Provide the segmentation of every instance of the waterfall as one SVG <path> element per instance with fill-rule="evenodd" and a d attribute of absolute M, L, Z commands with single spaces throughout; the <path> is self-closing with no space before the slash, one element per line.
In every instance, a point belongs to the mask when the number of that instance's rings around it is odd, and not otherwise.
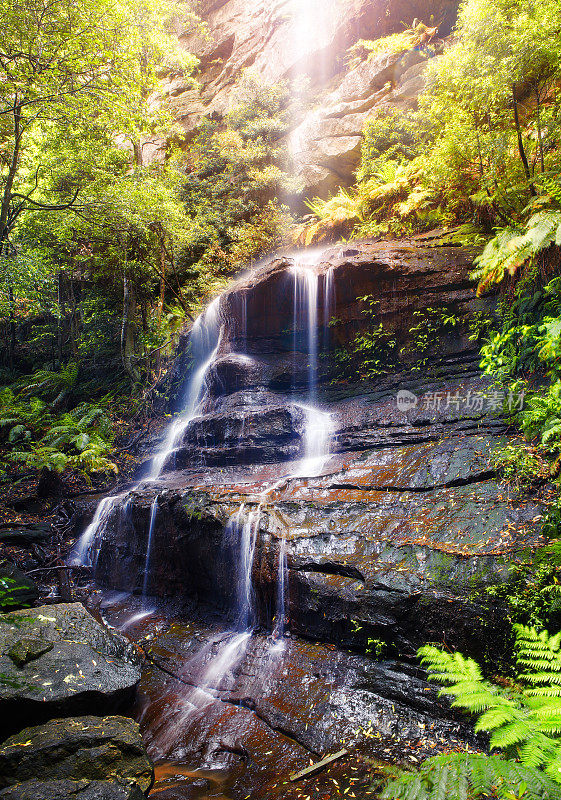
<path fill-rule="evenodd" d="M 219 350 L 221 329 L 220 314 L 220 297 L 217 297 L 196 320 L 192 329 L 189 340 L 194 362 L 193 372 L 187 386 L 183 411 L 169 427 L 162 446 L 153 458 L 146 482 L 154 482 L 159 478 L 167 463 L 176 450 L 189 425 L 198 414 L 205 395 L 205 381 Z M 92 552 L 100 543 L 108 521 L 114 510 L 125 497 L 124 493 L 104 498 L 98 505 L 92 522 L 86 529 L 71 553 L 68 560 L 69 564 L 96 566 L 96 558 L 92 558 Z M 157 497 L 152 504 L 147 542 L 143 587 L 144 595 L 148 584 L 150 556 L 157 511 Z M 137 491 L 142 482 L 133 487 L 132 492 Z"/>
<path fill-rule="evenodd" d="M 253 580 L 254 561 L 264 509 L 273 493 L 289 480 L 314 478 L 321 475 L 329 458 L 333 427 L 331 415 L 320 407 L 318 397 L 320 343 L 324 349 L 329 340 L 328 328 L 334 309 L 334 277 L 331 270 L 320 275 L 318 268 L 320 254 L 313 252 L 298 257 L 290 272 L 293 294 L 292 318 L 294 369 L 291 408 L 296 410 L 295 419 L 302 424 L 302 454 L 288 466 L 279 480 L 266 483 L 252 501 L 246 500 L 231 517 L 226 527 L 223 543 L 234 563 L 228 630 L 211 638 L 184 667 L 196 686 L 185 694 L 173 724 L 165 732 L 159 744 L 172 747 L 178 728 L 183 727 L 216 698 L 245 657 L 258 619 Z M 93 520 L 84 533 L 73 553 L 74 563 L 95 563 L 107 523 L 118 507 L 126 518 L 134 490 L 156 483 L 172 460 L 189 426 L 202 412 L 206 396 L 206 381 L 219 352 L 222 329 L 220 298 L 216 298 L 195 322 L 190 335 L 190 344 L 194 362 L 191 378 L 187 384 L 183 409 L 169 427 L 162 445 L 151 461 L 148 475 L 129 493 L 106 498 L 99 504 Z M 278 539 L 277 583 L 273 627 L 269 649 L 272 654 L 282 653 L 289 624 L 289 579 L 288 559 L 290 531 L 286 529 Z M 141 592 L 145 601 L 149 591 L 155 531 L 158 520 L 158 494 L 151 503 Z M 237 351 L 228 355 L 248 360 L 247 313 L 248 297 L 246 291 L 242 292 L 239 326 L 236 330 Z M 145 607 L 133 619 L 138 621 L 154 611 Z"/>
<path fill-rule="evenodd" d="M 334 428 L 331 415 L 316 407 L 302 404 L 296 405 L 303 410 L 305 417 L 305 423 L 303 440 L 304 448 L 304 456 L 293 476 L 302 478 L 311 477 L 316 477 L 320 475 L 330 455 L 330 444 Z"/>
<path fill-rule="evenodd" d="M 150 560 L 151 556 L 153 535 L 158 508 L 158 498 L 155 497 L 151 508 L 147 546 L 144 572 L 143 589 L 142 593 L 144 598 L 146 599 L 149 580 L 150 568 Z"/>
<path fill-rule="evenodd" d="M 252 574 L 255 550 L 261 514 L 260 506 L 245 515 L 245 504 L 242 504 L 238 510 L 230 519 L 226 529 L 225 540 L 237 556 L 234 616 L 235 622 L 235 631 L 242 632 L 251 630 L 255 621 L 254 594 Z"/>
<path fill-rule="evenodd" d="M 97 539 L 103 534 L 107 523 L 113 511 L 124 495 L 123 494 L 104 498 L 98 505 L 92 521 L 87 527 L 71 553 L 68 560 L 69 564 L 74 565 L 91 565 L 90 552 Z"/>
<path fill-rule="evenodd" d="M 330 339 L 330 325 L 335 308 L 335 291 L 334 270 L 331 266 L 323 276 L 323 337 L 324 335 L 323 347 L 324 351 L 328 351 Z"/>
<path fill-rule="evenodd" d="M 318 361 L 318 276 L 313 269 L 299 265 L 295 265 L 292 270 L 294 281 L 294 324 L 295 358 L 298 351 L 298 332 L 303 329 L 306 331 L 307 359 L 308 357 L 307 372 L 308 389 L 307 400 L 312 403 L 315 401 L 317 393 Z"/>
<path fill-rule="evenodd" d="M 286 538 L 282 537 L 279 548 L 279 558 L 277 588 L 277 601 L 275 627 L 273 633 L 273 641 L 277 643 L 281 643 L 285 635 L 286 623 L 286 585 L 288 572 Z"/>
<path fill-rule="evenodd" d="M 168 461 L 175 452 L 178 445 L 190 424 L 197 415 L 205 393 L 205 380 L 216 358 L 220 343 L 220 297 L 217 297 L 195 321 L 190 337 L 190 345 L 196 367 L 188 384 L 185 403 L 183 411 L 170 426 L 161 450 L 154 457 L 147 480 L 153 481 L 159 478 Z"/>

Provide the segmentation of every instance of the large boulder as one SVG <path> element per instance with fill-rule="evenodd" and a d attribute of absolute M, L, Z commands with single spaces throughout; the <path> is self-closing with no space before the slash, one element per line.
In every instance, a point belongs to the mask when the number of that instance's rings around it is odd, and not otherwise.
<path fill-rule="evenodd" d="M 0 616 L 0 735 L 5 737 L 26 725 L 40 723 L 57 716 L 63 717 L 87 713 L 112 713 L 134 696 L 135 687 L 140 677 L 140 658 L 136 649 L 123 637 L 109 630 L 95 620 L 80 603 L 39 607 L 32 610 L 22 610 Z"/>
<path fill-rule="evenodd" d="M 78 781 L 64 780 L 31 780 L 0 790 L 0 800 L 67 800 L 72 797 L 76 800 L 142 800 L 146 796 L 136 785 L 116 782 L 82 780 Z"/>
<path fill-rule="evenodd" d="M 27 728 L 4 742 L 0 749 L 0 787 L 6 787 L 34 780 L 40 776 L 41 781 L 115 781 L 137 787 L 144 793 L 152 786 L 154 774 L 152 765 L 146 753 L 137 723 L 124 717 L 114 716 L 106 718 L 88 716 L 79 718 L 55 719 L 42 726 Z M 92 797 L 104 797 L 93 793 Z"/>

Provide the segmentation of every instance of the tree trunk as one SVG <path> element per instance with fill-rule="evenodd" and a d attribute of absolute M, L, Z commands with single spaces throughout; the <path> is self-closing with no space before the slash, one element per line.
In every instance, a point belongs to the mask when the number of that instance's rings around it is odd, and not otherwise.
<path fill-rule="evenodd" d="M 541 100 L 539 87 L 537 85 L 535 89 L 536 99 L 536 123 L 537 131 L 541 170 L 542 174 L 545 173 L 545 163 L 544 150 L 542 136 L 541 113 Z"/>
<path fill-rule="evenodd" d="M 134 347 L 134 334 L 132 324 L 132 320 L 134 308 L 134 299 L 132 289 L 128 278 L 124 276 L 123 283 L 123 312 L 121 334 L 121 357 L 124 370 L 134 384 L 140 383 L 140 376 L 133 364 L 132 359 Z"/>
<path fill-rule="evenodd" d="M 13 185 L 18 168 L 22 136 L 21 125 L 21 108 L 18 103 L 18 99 L 16 95 L 13 108 L 14 128 L 14 146 L 2 197 L 2 201 L 0 207 L 0 254 L 2 253 L 4 245 L 8 238 L 9 230 L 9 216 Z"/>
<path fill-rule="evenodd" d="M 10 369 L 13 369 L 15 360 L 16 338 L 15 307 L 15 300 L 12 286 L 10 285 L 8 289 L 8 295 L 10 310 L 9 335 L 9 363 Z"/>
<path fill-rule="evenodd" d="M 515 88 L 513 86 L 512 93 L 513 106 L 515 125 L 517 134 L 519 154 L 523 164 L 525 174 L 528 181 L 531 196 L 536 197 L 537 193 L 534 185 L 532 181 L 532 176 L 526 152 L 524 146 L 518 110 L 518 103 L 516 99 Z"/>
<path fill-rule="evenodd" d="M 64 327 L 66 310 L 64 296 L 64 285 L 62 272 L 59 271 L 57 278 L 57 293 L 58 315 L 58 326 L 57 330 L 58 340 L 58 356 L 61 368 L 63 363 L 64 337 Z"/>

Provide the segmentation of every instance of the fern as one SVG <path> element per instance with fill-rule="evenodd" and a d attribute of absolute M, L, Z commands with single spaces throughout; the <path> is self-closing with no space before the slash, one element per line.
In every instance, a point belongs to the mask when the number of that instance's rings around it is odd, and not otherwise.
<path fill-rule="evenodd" d="M 509 227 L 502 230 L 488 244 L 481 255 L 475 260 L 476 268 L 471 277 L 479 282 L 477 294 L 481 295 L 495 284 L 501 283 L 507 274 L 513 276 L 528 262 L 537 254 L 552 245 L 561 246 L 561 211 L 541 211 L 532 215 L 528 221 L 524 232 L 518 229 Z"/>
<path fill-rule="evenodd" d="M 363 220 L 363 200 L 359 195 L 340 188 L 337 194 L 327 200 L 316 198 L 305 203 L 317 219 L 314 222 L 297 227 L 294 238 L 295 245 L 307 246 L 339 234 L 345 228 Z"/>
<path fill-rule="evenodd" d="M 35 397 L 28 398 L 16 394 L 10 389 L 0 390 L 0 429 L 9 449 L 6 457 L 14 463 L 37 469 L 45 468 L 59 473 L 68 468 L 76 469 L 88 480 L 92 473 L 115 473 L 117 468 L 110 458 L 113 433 L 111 421 L 101 406 L 82 403 L 70 412 L 54 416 L 45 402 Z M 74 371 L 69 367 L 62 381 L 73 381 Z"/>
<path fill-rule="evenodd" d="M 418 653 L 431 679 L 443 685 L 440 693 L 452 697 L 452 705 L 478 716 L 474 730 L 490 734 L 490 749 L 501 751 L 503 755 L 455 754 L 428 759 L 417 773 L 403 772 L 386 785 L 382 797 L 386 800 L 434 800 L 447 797 L 470 798 L 517 798 L 551 800 L 561 797 L 561 632 L 551 637 L 547 631 L 538 632 L 534 628 L 516 625 L 514 629 L 518 681 L 501 687 L 485 679 L 477 662 L 458 653 L 449 653 L 432 646 L 423 647 Z"/>
<path fill-rule="evenodd" d="M 522 797 L 526 800 L 561 800 L 561 788 L 550 777 L 535 769 L 495 756 L 459 753 L 431 758 L 424 762 L 417 772 L 404 771 L 387 784 L 381 796 L 385 800 L 434 800 L 442 798 L 458 800 L 495 797 L 504 800 Z"/>

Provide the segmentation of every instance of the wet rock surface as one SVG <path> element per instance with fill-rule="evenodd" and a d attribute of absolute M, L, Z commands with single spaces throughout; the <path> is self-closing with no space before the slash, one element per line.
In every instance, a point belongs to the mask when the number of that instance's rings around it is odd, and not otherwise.
<path fill-rule="evenodd" d="M 241 279 L 212 308 L 217 320 L 215 359 L 208 369 L 204 399 L 178 438 L 161 474 L 147 478 L 111 506 L 90 551 L 98 583 L 121 594 L 104 602 L 107 621 L 140 643 L 147 655 L 137 714 L 156 769 L 156 795 L 167 800 L 204 797 L 205 792 L 235 798 L 292 797 L 287 776 L 346 743 L 355 755 L 365 742 L 369 758 L 414 763 L 430 754 L 478 744 L 415 667 L 417 647 L 432 640 L 481 659 L 499 658 L 506 639 L 504 608 L 487 589 L 505 580 L 522 552 L 537 545 L 536 522 L 541 512 L 540 503 L 508 496 L 490 465 L 489 454 L 510 437 L 502 415 L 504 399 L 480 373 L 473 324 L 494 311 L 476 298 L 469 280 L 472 252 L 444 244 L 438 232 L 415 240 L 385 244 L 353 243 L 318 253 L 276 259 Z M 360 298 L 371 295 L 378 319 L 395 340 L 397 357 L 387 372 L 359 385 L 343 381 L 329 356 L 373 325 Z M 427 311 L 454 322 L 422 329 L 428 342 L 419 353 L 419 323 Z M 304 266 L 306 282 L 318 308 L 295 307 Z M 188 350 L 177 359 L 176 375 L 187 374 Z M 311 433 L 329 455 L 314 460 Z"/>
<path fill-rule="evenodd" d="M 94 619 L 80 603 L 46 606 L 4 614 L 0 618 L 0 734 L 4 737 L 30 724 L 40 723 L 52 718 L 91 713 L 111 713 L 133 698 L 136 685 L 140 678 L 140 659 L 136 650 L 126 639 L 108 630 Z"/>
<path fill-rule="evenodd" d="M 238 555 L 227 525 L 243 503 L 244 513 L 259 512 L 259 528 L 252 575 L 260 623 L 270 627 L 278 609 L 276 593 L 281 543 L 285 542 L 287 566 L 287 612 L 291 630 L 301 636 L 362 648 L 369 637 L 382 640 L 400 653 L 412 656 L 424 641 L 443 640 L 472 654 L 498 644 L 504 620 L 502 609 L 490 603 L 487 588 L 505 579 L 519 552 L 536 541 L 533 521 L 541 513 L 538 503 L 509 501 L 496 479 L 488 459 L 492 450 L 506 441 L 507 433 L 501 414 L 504 400 L 478 370 L 478 353 L 470 339 L 470 319 L 493 310 L 476 299 L 469 278 L 473 253 L 458 247 L 442 246 L 437 233 L 414 241 L 389 244 L 354 243 L 315 255 L 319 309 L 326 308 L 328 275 L 332 286 L 330 315 L 340 320 L 335 330 L 326 325 L 327 317 L 319 315 L 318 345 L 329 352 L 346 344 L 365 328 L 364 309 L 357 297 L 371 294 L 376 300 L 380 320 L 400 346 L 401 370 L 382 376 L 368 386 L 344 386 L 325 368 L 320 376 L 320 407 L 331 415 L 330 456 L 320 476 L 308 477 L 304 460 L 307 406 L 297 403 L 308 372 L 299 373 L 299 341 L 306 363 L 306 335 L 293 316 L 294 259 L 277 259 L 236 284 L 221 300 L 222 331 L 217 364 L 247 364 L 249 378 L 243 391 L 237 379 L 231 389 L 211 371 L 204 411 L 188 428 L 164 476 L 141 487 L 114 514 L 98 547 L 97 576 L 108 587 L 136 592 L 147 585 L 150 594 L 183 599 L 186 607 L 203 603 L 224 611 L 232 606 Z M 444 310 L 456 320 L 451 328 L 434 329 L 420 368 L 415 360 L 415 323 L 426 308 Z M 284 367 L 294 383 L 289 394 L 273 387 Z M 152 531 L 148 579 L 146 583 L 148 536 L 154 500 L 157 504 L 157 522 Z M 233 357 L 243 347 L 243 359 Z"/>
<path fill-rule="evenodd" d="M 9 786 L 31 780 L 40 775 L 43 780 L 98 781 L 119 781 L 137 787 L 145 792 L 151 787 L 153 780 L 153 769 L 145 750 L 138 726 L 133 720 L 117 716 L 107 717 L 85 716 L 68 719 L 54 719 L 42 726 L 27 728 L 4 742 L 0 748 L 0 786 Z"/>
<path fill-rule="evenodd" d="M 218 796 L 249 797 L 289 797 L 288 777 L 322 755 L 347 746 L 351 752 L 366 737 L 370 757 L 413 763 L 421 757 L 452 747 L 464 747 L 474 739 L 467 728 L 438 697 L 436 687 L 428 685 L 419 667 L 399 661 L 381 661 L 294 638 L 279 642 L 259 634 L 244 637 L 197 621 L 186 622 L 174 619 L 169 610 L 153 608 L 140 620 L 138 609 L 144 608 L 137 600 L 107 597 L 104 612 L 109 621 L 123 629 L 146 649 L 149 666 L 144 672 L 139 693 L 138 716 L 151 757 L 156 761 L 155 795 L 167 798 L 195 797 L 201 786 L 214 789 Z M 227 654 L 227 671 L 219 676 L 216 671 L 216 658 Z"/>

